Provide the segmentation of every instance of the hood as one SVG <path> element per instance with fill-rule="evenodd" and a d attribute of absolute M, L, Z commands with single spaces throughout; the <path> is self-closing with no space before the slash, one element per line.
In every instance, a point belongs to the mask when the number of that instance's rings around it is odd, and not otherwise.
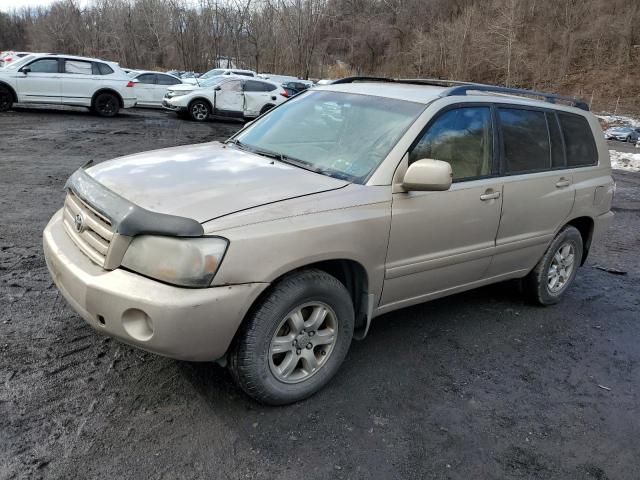
<path fill-rule="evenodd" d="M 167 88 L 168 91 L 191 91 L 198 88 L 203 88 L 196 85 L 196 83 L 194 79 L 193 82 L 190 82 L 173 85 Z M 181 81 L 186 82 L 186 78 Z"/>
<path fill-rule="evenodd" d="M 147 210 L 190 218 L 203 222 L 236 212 L 275 202 L 337 189 L 346 186 L 348 182 L 332 178 L 247 152 L 213 142 L 152 151 L 128 156 L 101 163 L 88 169 L 87 173 L 113 192 Z"/>

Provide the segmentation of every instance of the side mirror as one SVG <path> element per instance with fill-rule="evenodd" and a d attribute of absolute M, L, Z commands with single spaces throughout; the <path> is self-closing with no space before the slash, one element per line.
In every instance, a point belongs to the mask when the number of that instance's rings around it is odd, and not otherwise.
<path fill-rule="evenodd" d="M 215 91 L 220 91 L 221 89 L 222 88 L 218 85 L 217 84 L 214 88 Z"/>
<path fill-rule="evenodd" d="M 450 164 L 444 161 L 429 159 L 421 159 L 412 163 L 408 168 L 404 176 L 402 183 L 403 188 L 408 191 L 445 191 L 450 188 L 452 181 L 452 170 Z"/>
<path fill-rule="evenodd" d="M 27 74 L 32 71 L 31 70 L 30 67 L 27 66 L 23 67 L 19 70 L 22 73 Z"/>

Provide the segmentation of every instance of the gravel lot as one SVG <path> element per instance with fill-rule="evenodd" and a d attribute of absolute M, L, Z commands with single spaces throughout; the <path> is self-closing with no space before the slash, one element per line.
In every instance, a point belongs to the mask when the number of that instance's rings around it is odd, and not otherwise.
<path fill-rule="evenodd" d="M 500 284 L 378 317 L 367 340 L 355 343 L 340 373 L 329 386 L 310 400 L 288 407 L 270 408 L 257 405 L 237 390 L 226 371 L 215 365 L 174 361 L 138 351 L 96 334 L 68 307 L 49 279 L 41 249 L 41 233 L 50 216 L 62 205 L 65 178 L 90 159 L 100 161 L 133 152 L 229 137 L 241 124 L 217 122 L 194 124 L 157 111 L 135 109 L 112 119 L 100 119 L 80 110 L 25 109 L 0 115 L 0 478 L 289 479 L 343 478 L 416 479 L 524 478 L 531 479 L 637 479 L 640 475 L 640 212 L 640 174 L 616 172 L 615 224 L 604 242 L 597 246 L 562 304 L 544 309 L 525 304 L 515 283 Z M 612 274 L 596 266 L 624 271 L 624 275 Z"/>

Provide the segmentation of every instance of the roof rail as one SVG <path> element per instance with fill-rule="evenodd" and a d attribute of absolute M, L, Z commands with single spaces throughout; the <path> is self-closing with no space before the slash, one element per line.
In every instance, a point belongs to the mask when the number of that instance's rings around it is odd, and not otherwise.
<path fill-rule="evenodd" d="M 339 84 L 347 84 L 356 82 L 361 81 L 386 82 L 394 82 L 397 80 L 390 78 L 384 77 L 362 76 L 353 76 L 351 77 L 347 77 L 340 79 L 331 82 L 332 85 Z"/>
<path fill-rule="evenodd" d="M 455 86 L 443 93 L 443 96 L 449 96 L 468 95 L 470 91 L 484 92 L 539 97 L 550 103 L 555 103 L 558 101 L 565 102 L 575 107 L 589 112 L 589 105 L 582 100 L 572 97 L 524 89 L 486 85 L 482 84 L 467 84 L 465 85 Z"/>
<path fill-rule="evenodd" d="M 350 77 L 347 77 L 333 81 L 332 84 L 346 84 L 358 82 L 375 82 L 396 83 L 422 85 L 429 85 L 447 87 L 462 85 L 470 85 L 470 83 L 450 80 L 432 79 L 421 79 L 419 78 L 413 79 L 393 78 L 385 77 L 361 76 L 354 76 Z"/>

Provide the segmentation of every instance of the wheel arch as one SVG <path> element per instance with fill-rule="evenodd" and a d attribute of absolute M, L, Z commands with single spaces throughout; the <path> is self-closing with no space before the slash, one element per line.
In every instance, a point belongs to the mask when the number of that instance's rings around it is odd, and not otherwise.
<path fill-rule="evenodd" d="M 200 96 L 194 98 L 189 101 L 187 108 L 190 109 L 192 104 L 197 101 L 203 101 L 208 104 L 212 115 L 214 112 L 214 107 L 212 103 L 209 99 L 205 97 Z"/>
<path fill-rule="evenodd" d="M 563 228 L 569 225 L 575 227 L 581 235 L 583 243 L 583 254 L 580 265 L 582 266 L 586 261 L 590 248 L 595 224 L 594 219 L 588 216 L 580 216 L 582 217 L 577 217 L 570 220 L 563 226 Z"/>
<path fill-rule="evenodd" d="M 102 88 L 94 92 L 94 93 L 91 100 L 91 105 L 93 108 L 97 96 L 103 93 L 109 93 L 115 95 L 118 100 L 120 108 L 124 108 L 124 102 L 122 97 L 116 90 L 109 88 Z"/>
<path fill-rule="evenodd" d="M 6 88 L 11 94 L 12 96 L 13 102 L 18 102 L 18 99 L 17 94 L 14 88 L 6 82 L 0 81 L 0 87 Z"/>

